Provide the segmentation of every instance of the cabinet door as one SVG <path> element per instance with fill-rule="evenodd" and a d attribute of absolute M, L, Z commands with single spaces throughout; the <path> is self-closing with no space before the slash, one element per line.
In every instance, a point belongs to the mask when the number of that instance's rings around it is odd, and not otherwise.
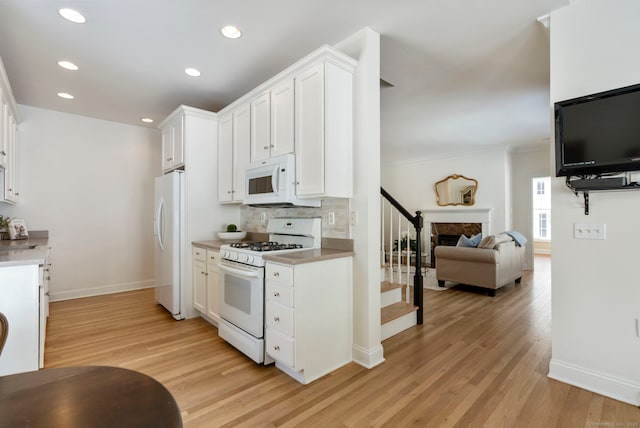
<path fill-rule="evenodd" d="M 173 134 L 172 143 L 173 167 L 182 166 L 184 163 L 184 123 L 185 119 L 184 115 L 180 115 L 172 121 Z"/>
<path fill-rule="evenodd" d="M 230 114 L 219 119 L 218 160 L 218 198 L 219 202 L 232 202 L 232 197 L 233 183 L 233 116 Z"/>
<path fill-rule="evenodd" d="M 16 191 L 15 187 L 17 174 L 16 169 L 17 166 L 15 154 L 16 149 L 17 125 L 12 114 L 9 112 L 8 117 L 8 121 L 6 124 L 7 131 L 6 136 L 6 167 L 4 173 L 4 193 L 5 201 L 7 202 L 16 203 Z"/>
<path fill-rule="evenodd" d="M 162 165 L 163 171 L 171 170 L 173 163 L 173 158 L 172 147 L 173 149 L 172 140 L 173 129 L 171 124 L 167 124 L 162 130 Z"/>
<path fill-rule="evenodd" d="M 271 93 L 271 145 L 270 156 L 276 156 L 282 154 L 294 152 L 294 80 L 291 79 L 274 88 Z"/>
<path fill-rule="evenodd" d="M 233 188 L 232 193 L 233 197 L 233 201 L 243 201 L 245 192 L 245 171 L 250 159 L 250 137 L 251 135 L 250 104 L 241 107 L 233 113 Z"/>
<path fill-rule="evenodd" d="M 271 94 L 268 92 L 263 94 L 251 102 L 251 140 L 250 144 L 251 148 L 250 158 L 251 162 L 269 158 L 270 154 L 271 140 L 271 106 L 270 102 Z"/>
<path fill-rule="evenodd" d="M 219 251 L 208 250 L 206 251 L 207 259 L 207 315 L 212 319 L 217 320 L 219 319 L 218 290 L 218 285 L 219 281 L 218 277 L 218 273 Z"/>
<path fill-rule="evenodd" d="M 5 101 L 1 87 L 0 90 L 0 168 L 6 168 L 7 164 L 7 135 L 8 133 L 6 128 L 7 124 L 8 106 Z"/>
<path fill-rule="evenodd" d="M 296 193 L 298 197 L 309 196 L 320 196 L 324 194 L 324 167 L 325 163 L 324 138 L 324 62 L 313 66 L 303 72 L 295 78 L 295 145 L 296 167 Z"/>
<path fill-rule="evenodd" d="M 206 298 L 207 278 L 206 263 L 198 260 L 194 260 L 193 265 L 193 279 L 194 283 L 193 298 L 193 307 L 204 314 L 206 310 Z"/>

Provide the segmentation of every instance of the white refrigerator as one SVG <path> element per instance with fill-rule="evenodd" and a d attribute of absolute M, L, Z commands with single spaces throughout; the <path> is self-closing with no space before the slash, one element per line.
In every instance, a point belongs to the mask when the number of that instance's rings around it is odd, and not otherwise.
<path fill-rule="evenodd" d="M 174 171 L 159 177 L 155 177 L 154 232 L 155 272 L 155 300 L 167 309 L 177 321 L 186 317 L 186 309 L 185 286 L 182 282 L 184 265 L 185 211 L 184 172 L 180 171 Z"/>

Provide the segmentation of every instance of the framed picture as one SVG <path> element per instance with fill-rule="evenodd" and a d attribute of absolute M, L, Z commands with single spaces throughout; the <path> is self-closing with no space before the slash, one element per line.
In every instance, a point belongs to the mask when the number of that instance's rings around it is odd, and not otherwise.
<path fill-rule="evenodd" d="M 24 219 L 16 219 L 11 220 L 8 225 L 8 231 L 10 240 L 24 239 L 28 239 L 28 233 Z"/>

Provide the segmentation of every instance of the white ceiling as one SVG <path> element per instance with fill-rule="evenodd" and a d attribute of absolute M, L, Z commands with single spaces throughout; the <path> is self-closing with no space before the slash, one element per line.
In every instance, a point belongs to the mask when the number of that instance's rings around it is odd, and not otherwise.
<path fill-rule="evenodd" d="M 323 44 L 335 44 L 366 26 L 381 34 L 381 77 L 395 86 L 381 89 L 382 159 L 387 162 L 422 158 L 490 147 L 542 144 L 549 138 L 549 34 L 536 18 L 568 4 L 568 0 L 101 0 L 0 0 L 0 51 L 17 103 L 141 126 L 155 126 L 181 103 L 216 112 Z M 74 7 L 88 18 L 86 24 L 72 24 L 57 14 L 60 7 Z M 243 32 L 241 39 L 229 40 L 222 37 L 218 29 L 227 24 L 237 25 Z M 56 62 L 64 59 L 77 63 L 81 70 L 73 72 L 61 69 Z M 200 78 L 189 78 L 183 70 L 192 66 L 203 72 Z M 62 91 L 75 95 L 75 100 L 64 100 L 55 95 Z M 154 125 L 141 124 L 141 117 L 153 117 Z"/>

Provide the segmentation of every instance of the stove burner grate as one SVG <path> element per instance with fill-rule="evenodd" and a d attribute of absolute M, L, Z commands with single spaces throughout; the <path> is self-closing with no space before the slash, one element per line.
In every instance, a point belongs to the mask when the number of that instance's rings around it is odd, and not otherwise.
<path fill-rule="evenodd" d="M 274 242 L 270 241 L 264 242 L 241 242 L 229 244 L 234 248 L 237 248 L 248 249 L 248 250 L 261 252 L 270 251 L 286 250 L 295 249 L 302 249 L 304 245 L 298 244 L 290 244 Z"/>

